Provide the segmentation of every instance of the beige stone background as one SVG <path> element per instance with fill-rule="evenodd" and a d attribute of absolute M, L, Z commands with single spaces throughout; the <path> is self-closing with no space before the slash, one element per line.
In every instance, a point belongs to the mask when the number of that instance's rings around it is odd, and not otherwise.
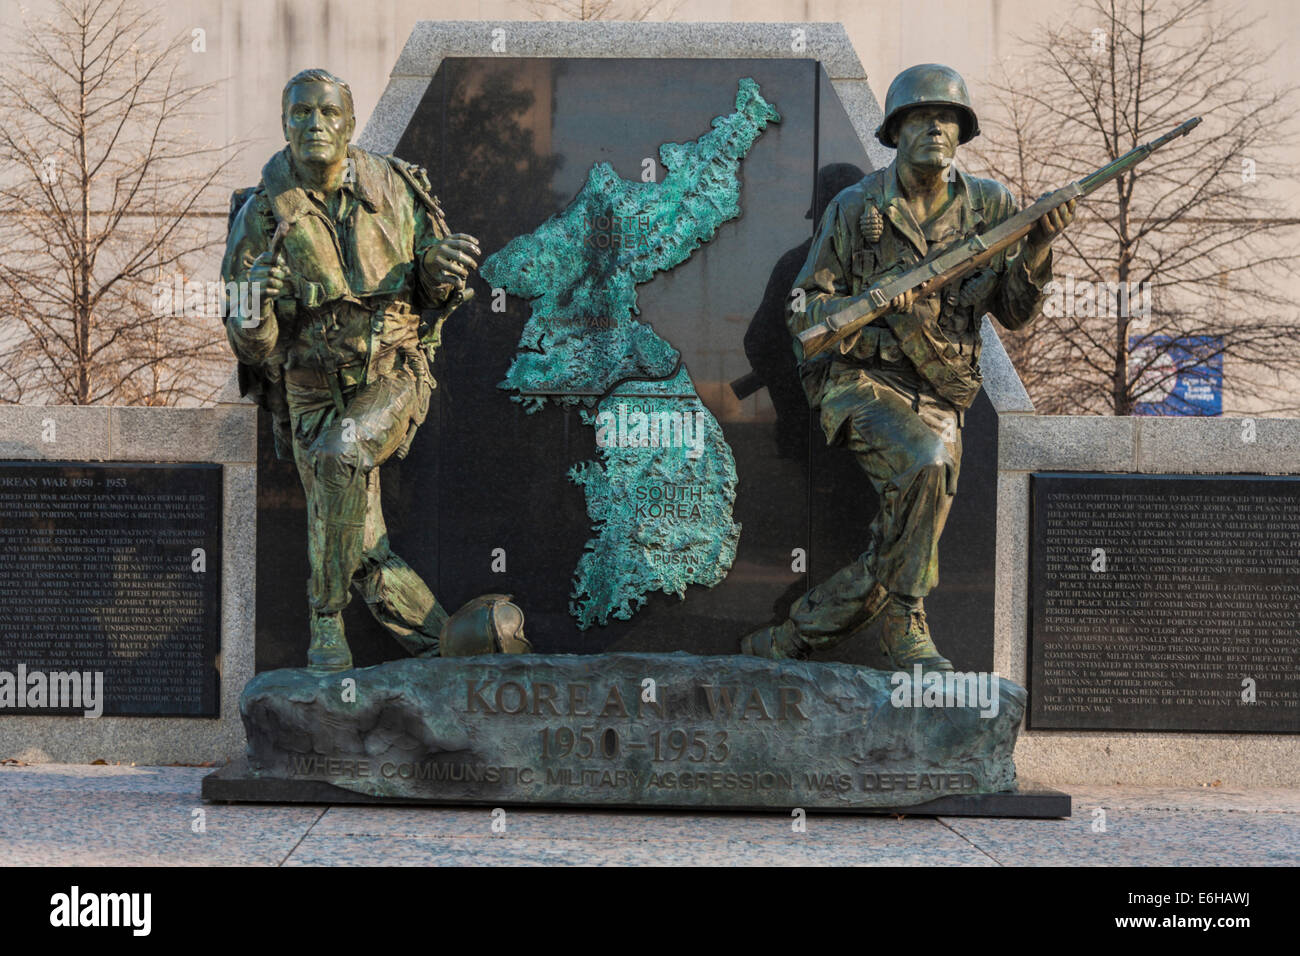
<path fill-rule="evenodd" d="M 284 145 L 279 126 L 279 91 L 289 75 L 308 67 L 324 67 L 347 79 L 353 91 L 360 132 L 388 82 L 389 74 L 415 23 L 420 20 L 474 20 L 506 26 L 514 20 L 567 19 L 559 4 L 531 6 L 522 0 L 248 0 L 181 0 L 157 8 L 170 34 L 202 32 L 203 52 L 190 53 L 194 81 L 221 81 L 210 105 L 210 123 L 203 131 L 214 144 L 242 140 L 250 144 L 236 165 L 230 187 L 255 184 L 267 155 Z M 1022 40 L 1043 23 L 1072 23 L 1089 30 L 1094 13 L 1068 0 L 751 0 L 658 0 L 647 18 L 680 21 L 826 21 L 843 23 L 880 101 L 892 77 L 902 68 L 920 62 L 945 62 L 967 77 L 978 107 L 988 82 L 1023 50 Z M 1265 73 L 1280 86 L 1300 82 L 1300 60 L 1285 53 L 1290 42 L 1300 37 L 1300 4 L 1283 0 L 1223 0 L 1212 5 L 1216 11 L 1238 11 L 1245 20 L 1258 21 L 1250 31 Z M 1234 394 L 1233 380 L 1245 375 L 1260 375 L 1228 358 L 1225 369 L 1225 414 L 1256 415 L 1288 404 Z M 1300 218 L 1300 184 L 1289 178 L 1270 177 L 1267 161 L 1257 169 L 1261 184 L 1282 196 L 1281 216 Z M 38 17 L 52 7 L 51 0 L 0 0 L 0 21 L 12 30 L 25 15 Z M 1300 356 L 1292 373 L 1279 379 L 1266 376 L 1277 397 L 1300 394 Z M 623 18 L 657 0 L 615 0 L 615 18 Z M 225 204 L 213 207 L 213 229 L 223 226 Z M 208 274 L 217 274 L 219 258 L 214 252 Z M 755 307 L 762 296 L 761 282 L 754 290 Z M 771 409 L 757 407 L 752 412 L 761 418 Z M 490 35 L 484 34 L 484 54 L 489 54 Z M 1296 280 L 1295 300 L 1300 303 L 1300 280 Z"/>
<path fill-rule="evenodd" d="M 420 20 L 512 21 L 540 19 L 520 0 L 183 0 L 160 7 L 166 23 L 178 33 L 205 30 L 206 52 L 193 54 L 195 80 L 225 80 L 219 102 L 213 104 L 211 135 L 218 141 L 246 138 L 254 145 L 240 169 L 246 182 L 255 183 L 266 152 L 280 147 L 278 94 L 285 80 L 300 69 L 319 65 L 347 79 L 353 91 L 359 130 L 371 113 L 413 26 Z M 1029 34 L 1039 22 L 1086 21 L 1090 15 L 1071 0 L 766 0 L 684 0 L 669 17 L 676 21 L 717 22 L 827 21 L 843 23 L 880 101 L 891 78 L 902 68 L 921 62 L 943 62 L 959 70 L 970 83 L 974 97 L 1002 63 L 1019 52 L 1019 37 Z M 1300 38 L 1300 5 L 1288 0 L 1246 0 L 1216 4 L 1223 10 L 1240 9 L 1248 19 L 1260 19 L 1254 31 L 1261 57 L 1274 47 Z M 1280 84 L 1300 82 L 1300 60 L 1282 51 L 1268 68 Z M 16 23 L 21 7 L 39 13 L 49 0 L 0 0 L 0 22 Z M 1285 182 L 1296 214 L 1300 216 L 1300 185 Z M 491 37 L 484 36 L 485 55 Z"/>

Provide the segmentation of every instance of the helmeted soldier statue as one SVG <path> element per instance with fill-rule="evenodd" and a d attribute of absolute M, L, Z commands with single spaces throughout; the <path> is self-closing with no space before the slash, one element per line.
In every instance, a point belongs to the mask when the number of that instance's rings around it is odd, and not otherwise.
<path fill-rule="evenodd" d="M 980 318 L 988 311 L 1007 329 L 1020 329 L 1038 317 L 1051 274 L 1050 242 L 1073 219 L 1074 201 L 1043 217 L 1028 237 L 994 259 L 988 267 L 923 299 L 903 294 L 889 303 L 894 313 L 908 316 L 909 339 L 937 344 L 934 361 L 913 362 L 900 347 L 894 328 L 879 319 L 816 358 L 800 362 L 800 376 L 830 444 L 846 446 L 856 457 L 881 501 L 865 554 L 793 603 L 788 620 L 744 637 L 741 652 L 772 658 L 798 658 L 837 644 L 884 615 L 882 649 L 898 668 L 953 669 L 931 639 L 922 600 L 938 582 L 937 546 L 957 488 L 963 416 L 979 390 Z M 898 152 L 893 162 L 835 196 L 823 217 L 808 257 L 794 285 L 788 321 L 793 335 L 821 322 L 828 303 L 860 293 L 888 275 L 901 273 L 958 239 L 983 232 L 1018 211 L 1014 198 L 1002 184 L 962 174 L 953 164 L 956 148 L 979 134 L 979 123 L 962 79 L 952 68 L 930 63 L 906 69 L 890 84 L 877 139 Z"/>
<path fill-rule="evenodd" d="M 263 306 L 256 316 L 227 309 L 226 334 L 240 362 L 241 391 L 254 397 L 272 413 L 278 454 L 295 461 L 307 498 L 310 624 L 309 666 L 316 671 L 340 671 L 352 666 L 341 615 L 354 585 L 374 615 L 411 655 L 435 657 L 447 614 L 421 578 L 391 550 L 380 506 L 379 465 L 404 456 L 427 413 L 434 383 L 430 367 L 444 319 L 473 293 L 465 285 L 481 251 L 473 236 L 450 233 L 423 169 L 349 145 L 356 123 L 349 86 L 325 70 L 306 70 L 291 78 L 282 93 L 282 127 L 288 146 L 265 165 L 259 186 L 235 194 L 222 272 L 225 283 L 245 281 L 260 289 Z"/>

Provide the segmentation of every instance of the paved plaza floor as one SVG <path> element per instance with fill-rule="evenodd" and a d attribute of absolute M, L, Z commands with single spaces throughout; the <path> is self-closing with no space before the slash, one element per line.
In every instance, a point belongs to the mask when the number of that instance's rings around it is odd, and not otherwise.
<path fill-rule="evenodd" d="M 1189 866 L 1295 866 L 1300 863 L 1300 789 L 1175 789 L 1055 786 L 1072 794 L 1074 811 L 1071 819 L 1034 820 L 809 814 L 800 833 L 788 814 L 552 810 L 465 808 L 204 804 L 198 793 L 207 768 L 47 765 L 0 766 L 0 862 L 11 865 L 340 866 L 375 865 L 714 865 Z"/>

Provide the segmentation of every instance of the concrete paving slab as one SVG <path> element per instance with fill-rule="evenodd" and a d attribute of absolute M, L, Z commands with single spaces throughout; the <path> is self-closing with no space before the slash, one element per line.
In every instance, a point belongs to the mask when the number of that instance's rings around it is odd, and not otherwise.
<path fill-rule="evenodd" d="M 62 790 L 10 790 L 0 802 L 0 859 L 10 865 L 145 866 L 273 866 L 281 864 L 325 810 L 311 807 L 205 807 L 194 793 L 140 793 Z"/>
<path fill-rule="evenodd" d="M 1276 788 L 1231 789 L 1219 787 L 1177 788 L 1106 786 L 1070 787 L 1075 803 L 1075 808 L 1097 806 L 1141 810 L 1200 810 L 1254 812 L 1300 813 L 1300 790 Z"/>
<path fill-rule="evenodd" d="M 968 845 L 965 849 L 893 846 L 885 847 L 842 841 L 831 844 L 792 839 L 782 842 L 754 843 L 730 840 L 657 840 L 633 843 L 620 840 L 601 841 L 586 839 L 526 839 L 508 834 L 495 837 L 419 840 L 373 836 L 308 836 L 289 858 L 287 866 L 573 865 L 740 866 L 803 866 L 848 865 L 856 866 L 939 865 L 986 866 L 994 862 Z"/>
<path fill-rule="evenodd" d="M 52 791 L 162 793 L 178 793 L 197 794 L 202 777 L 212 772 L 212 768 L 109 765 L 76 765 L 43 763 L 23 766 L 0 765 L 0 792 L 17 790 Z"/>
<path fill-rule="evenodd" d="M 646 811 L 629 812 L 507 808 L 504 833 L 492 831 L 492 808 L 205 804 L 200 795 L 201 781 L 211 768 L 45 765 L 0 767 L 0 863 L 12 865 L 321 866 L 400 865 L 593 865 L 1114 866 L 1292 866 L 1300 864 L 1300 789 L 1074 787 L 1074 816 L 1061 820 L 811 814 L 803 832 L 793 832 L 789 814 Z M 196 811 L 202 811 L 203 831 L 195 832 Z"/>
<path fill-rule="evenodd" d="M 831 847 L 848 842 L 879 848 L 924 846 L 957 850 L 967 848 L 967 842 L 938 820 L 923 818 L 860 817 L 811 814 L 804 819 L 805 832 L 794 833 L 790 814 L 758 814 L 536 811 L 507 808 L 503 821 L 512 840 L 615 842 L 633 844 L 701 841 L 771 845 L 810 845 Z M 425 839 L 470 838 L 501 838 L 492 832 L 492 808 L 462 809 L 414 807 L 333 807 L 312 830 L 311 838 L 362 837 Z"/>
<path fill-rule="evenodd" d="M 1251 813 L 1193 810 L 1143 810 L 1103 809 L 1104 817 L 1096 815 L 1088 804 L 1076 804 L 1075 815 L 1068 820 L 1038 821 L 1035 827 L 1014 826 L 1013 821 L 963 818 L 945 820 L 950 827 L 1004 866 L 1294 866 L 1300 863 L 1300 816 L 1288 813 Z M 1105 830 L 1093 829 L 1102 822 Z"/>

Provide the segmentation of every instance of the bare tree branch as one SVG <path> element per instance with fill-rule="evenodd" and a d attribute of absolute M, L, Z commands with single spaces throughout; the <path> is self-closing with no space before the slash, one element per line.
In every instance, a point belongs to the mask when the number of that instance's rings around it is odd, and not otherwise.
<path fill-rule="evenodd" d="M 225 204 L 225 179 L 235 158 L 233 146 L 217 148 L 202 141 L 203 106 L 215 86 L 185 80 L 189 36 L 166 37 L 156 16 L 131 0 L 59 0 L 48 19 L 24 23 L 0 71 L 0 166 L 10 171 L 0 183 L 0 367 L 0 401 L 84 404 L 100 402 L 158 404 L 211 399 L 230 367 L 221 326 L 210 295 L 162 295 L 174 289 L 194 292 L 194 273 L 224 239 L 224 217 L 210 214 Z"/>
<path fill-rule="evenodd" d="M 1024 331 L 1007 335 L 1007 346 L 1037 407 L 1046 412 L 1131 414 L 1139 402 L 1160 400 L 1175 383 L 1174 356 L 1183 359 L 1184 375 L 1208 374 L 1222 362 L 1236 397 L 1280 411 L 1300 408 L 1298 399 L 1277 392 L 1282 372 L 1295 370 L 1294 342 L 1300 333 L 1300 314 L 1285 291 L 1300 265 L 1296 218 L 1285 215 L 1268 184 L 1294 175 L 1288 158 L 1295 144 L 1296 87 L 1270 88 L 1260 52 L 1247 39 L 1255 24 L 1209 0 L 1090 0 L 1089 30 L 1073 25 L 1045 27 L 1024 40 L 1022 57 L 991 85 L 982 119 L 987 134 L 970 147 L 978 170 L 1008 184 L 1022 204 L 1109 161 L 1198 114 L 1204 124 L 1085 201 L 1073 224 L 1054 245 L 1054 275 L 1090 293 Z M 1130 295 L 1144 288 L 1152 303 L 1149 314 L 1113 308 L 1105 282 Z"/>
<path fill-rule="evenodd" d="M 658 20 L 670 20 L 686 0 L 525 0 L 525 5 L 539 20 L 574 20 L 578 21 L 619 20 L 639 22 L 651 19 Z"/>

